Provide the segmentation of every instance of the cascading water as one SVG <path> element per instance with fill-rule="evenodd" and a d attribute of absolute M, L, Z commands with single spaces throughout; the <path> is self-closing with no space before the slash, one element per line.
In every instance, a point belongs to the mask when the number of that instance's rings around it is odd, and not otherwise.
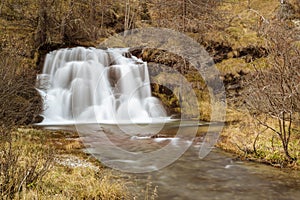
<path fill-rule="evenodd" d="M 167 119 L 166 112 L 158 99 L 151 96 L 150 81 L 148 72 L 147 63 L 129 54 L 128 49 L 109 49 L 105 50 L 93 48 L 76 47 L 76 48 L 56 50 L 50 53 L 46 56 L 43 72 L 37 76 L 37 87 L 44 100 L 44 119 L 42 123 L 51 123 L 55 124 L 62 123 L 73 123 L 77 122 L 84 123 L 88 122 L 111 123 L 129 122 L 130 123 L 150 123 L 156 120 L 162 120 Z"/>

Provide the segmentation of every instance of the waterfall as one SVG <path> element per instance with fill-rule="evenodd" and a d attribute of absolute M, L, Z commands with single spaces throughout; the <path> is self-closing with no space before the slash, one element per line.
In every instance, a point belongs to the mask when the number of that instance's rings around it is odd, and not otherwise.
<path fill-rule="evenodd" d="M 47 54 L 43 69 L 43 73 L 37 76 L 37 87 L 44 100 L 44 110 L 43 115 L 44 119 L 42 123 L 51 123 L 55 124 L 62 123 L 73 123 L 77 122 L 84 123 L 92 123 L 96 122 L 103 123 L 118 123 L 122 122 L 135 123 L 150 123 L 156 120 L 162 120 L 167 118 L 166 112 L 159 100 L 151 95 L 150 80 L 148 70 L 147 63 L 131 55 L 127 48 L 117 48 L 104 50 L 93 48 L 75 47 L 77 48 L 60 49 Z"/>

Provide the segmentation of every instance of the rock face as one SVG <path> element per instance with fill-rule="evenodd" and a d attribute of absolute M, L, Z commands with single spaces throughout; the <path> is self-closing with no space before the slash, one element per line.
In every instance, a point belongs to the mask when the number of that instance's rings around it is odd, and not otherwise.
<path fill-rule="evenodd" d="M 246 47 L 242 47 L 235 49 L 228 45 L 211 41 L 210 43 L 205 44 L 205 48 L 211 56 L 212 56 L 215 63 L 219 63 L 226 59 L 231 58 L 244 58 L 247 63 L 263 57 L 266 57 L 268 55 L 268 51 L 266 48 L 253 46 L 250 45 Z"/>
<path fill-rule="evenodd" d="M 195 114 L 186 112 L 182 114 L 181 109 L 182 105 L 187 101 L 183 98 L 186 98 L 179 95 L 181 79 L 185 79 L 190 83 L 196 94 L 199 101 L 202 99 L 206 98 L 206 92 L 207 94 L 206 86 L 203 80 L 196 69 L 189 64 L 185 59 L 179 56 L 169 52 L 163 50 L 146 48 L 144 47 L 136 47 L 130 49 L 131 54 L 147 62 L 151 81 L 152 94 L 160 99 L 163 103 L 169 115 L 186 118 L 193 118 Z M 159 84 L 163 82 L 165 84 Z"/>
<path fill-rule="evenodd" d="M 121 76 L 121 73 L 119 68 L 112 66 L 109 69 L 109 73 L 108 73 L 110 84 L 114 87 L 116 87 L 118 81 Z"/>
<path fill-rule="evenodd" d="M 129 51 L 135 56 L 142 59 L 143 61 L 161 64 L 168 66 L 182 74 L 186 74 L 192 70 L 192 69 L 186 60 L 185 60 L 180 56 L 164 50 L 156 49 L 141 47 L 137 47 L 135 48 L 131 48 Z"/>
<path fill-rule="evenodd" d="M 168 84 L 169 85 L 163 85 L 158 83 L 160 78 L 164 74 L 172 73 L 173 69 L 178 61 L 178 59 L 173 59 L 166 55 L 166 52 L 161 50 L 153 49 L 142 47 L 134 47 L 129 50 L 131 54 L 139 58 L 148 63 L 148 68 L 150 77 L 152 94 L 161 100 L 166 110 L 168 115 L 175 115 L 180 117 L 180 105 L 179 100 L 174 92 L 176 86 Z"/>
<path fill-rule="evenodd" d="M 170 74 L 179 73 L 181 77 L 184 77 L 191 85 L 198 98 L 200 116 L 201 120 L 209 120 L 210 116 L 209 104 L 210 100 L 210 96 L 207 87 L 207 85 L 197 70 L 181 57 L 166 51 L 157 49 L 153 49 L 142 47 L 137 47 L 129 49 L 131 54 L 147 62 L 148 62 L 149 72 L 150 74 L 152 94 L 161 99 L 167 110 L 169 115 L 173 115 L 180 116 L 180 114 L 187 118 L 194 118 L 190 113 L 181 113 L 181 105 L 186 100 L 178 95 L 180 80 Z M 234 50 L 230 47 L 219 44 L 216 44 L 208 47 L 207 50 L 216 62 L 221 62 L 228 58 L 228 54 L 232 53 L 233 58 L 245 59 L 245 63 L 250 62 L 268 55 L 267 48 L 251 46 Z M 247 70 L 241 70 L 235 73 L 228 72 L 221 75 L 224 85 L 226 91 L 226 95 L 230 102 L 235 104 L 243 102 L 239 98 L 243 89 L 243 81 L 248 74 Z M 174 78 L 174 80 L 168 80 L 166 84 L 163 85 L 159 84 L 160 80 L 165 79 L 171 79 Z M 214 81 L 213 77 L 206 81 Z"/>

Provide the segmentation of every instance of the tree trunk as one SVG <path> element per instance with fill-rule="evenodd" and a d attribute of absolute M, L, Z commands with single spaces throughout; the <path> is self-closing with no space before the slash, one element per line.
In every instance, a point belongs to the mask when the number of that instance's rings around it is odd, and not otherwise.
<path fill-rule="evenodd" d="M 36 31 L 35 40 L 35 44 L 36 48 L 37 48 L 46 43 L 47 39 L 47 4 L 46 0 L 40 0 L 39 3 L 39 10 L 38 23 Z"/>

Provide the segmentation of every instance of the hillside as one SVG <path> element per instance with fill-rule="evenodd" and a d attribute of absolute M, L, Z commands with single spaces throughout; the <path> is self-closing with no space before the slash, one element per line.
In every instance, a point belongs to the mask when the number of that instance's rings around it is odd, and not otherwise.
<path fill-rule="evenodd" d="M 135 0 L 117 1 L 73 0 L 62 1 L 32 0 L 2 0 L 0 4 L 0 73 L 4 78 L 0 88 L 2 99 L 0 110 L 1 123 L 8 126 L 29 124 L 41 121 L 41 99 L 34 89 L 34 84 L 35 75 L 41 72 L 45 56 L 48 52 L 61 48 L 79 46 L 91 46 L 98 47 L 100 43 L 111 36 L 124 31 L 136 28 L 154 27 L 171 29 L 187 35 L 202 45 L 214 60 L 216 66 L 219 70 L 226 89 L 227 101 L 227 111 L 226 126 L 220 140 L 219 146 L 247 158 L 282 166 L 299 166 L 299 124 L 296 123 L 299 118 L 299 86 L 295 84 L 287 84 L 286 88 L 291 88 L 293 95 L 287 96 L 291 103 L 291 109 L 282 118 L 280 113 L 275 116 L 262 108 L 246 107 L 250 92 L 244 89 L 253 79 L 259 75 L 261 79 L 268 73 L 280 66 L 286 66 L 282 72 L 289 71 L 291 79 L 281 78 L 282 82 L 297 82 L 297 76 L 291 75 L 291 69 L 298 73 L 299 67 L 297 60 L 299 56 L 300 5 L 298 0 L 285 1 L 282 5 L 279 0 L 230 0 L 226 1 L 210 0 L 177 0 L 173 1 L 157 0 Z M 156 72 L 155 64 L 165 65 L 174 69 L 178 69 L 185 63 L 184 59 L 164 51 L 145 48 L 135 51 L 135 55 L 142 58 L 149 63 L 152 80 L 164 78 L 162 74 Z M 208 91 L 204 82 L 197 72 L 187 65 L 187 70 L 181 72 L 192 85 L 199 100 L 200 120 L 210 120 L 210 105 Z M 152 84 L 152 93 L 161 99 L 170 114 L 180 114 L 180 102 L 174 94 L 161 85 Z M 271 125 L 266 126 L 262 121 L 257 121 L 257 113 L 263 114 L 267 121 L 271 120 Z M 285 113 L 288 109 L 279 107 L 290 103 L 278 102 L 276 98 L 275 108 Z M 188 118 L 192 118 L 191 113 L 181 113 Z M 263 105 L 261 99 L 257 98 L 256 104 Z M 265 128 L 270 129 L 267 135 L 261 130 Z M 277 82 L 275 78 L 270 80 L 266 84 Z M 268 74 L 270 78 L 281 74 L 277 71 L 276 75 Z M 287 129 L 289 134 L 280 131 Z M 279 126 L 274 119 L 279 119 Z M 174 91 L 180 90 L 174 86 Z M 288 127 L 286 121 L 290 122 Z"/>
<path fill-rule="evenodd" d="M 213 104 L 207 82 L 213 83 L 220 78 L 223 82 L 226 94 L 222 104 L 226 102 L 226 112 L 225 126 L 219 138 L 217 147 L 234 154 L 241 160 L 250 160 L 282 168 L 287 167 L 299 170 L 300 162 L 300 31 L 300 0 L 176 0 L 172 1 L 160 0 L 72 0 L 61 1 L 55 0 L 1 0 L 0 5 L 0 182 L 0 196 L 7 199 L 22 198 L 68 199 L 72 196 L 79 199 L 132 199 L 142 195 L 147 199 L 157 198 L 157 188 L 148 183 L 140 194 L 130 194 L 127 185 L 135 186 L 128 179 L 107 169 L 89 155 L 81 151 L 83 145 L 78 139 L 77 133 L 58 131 L 48 131 L 28 128 L 34 123 L 42 121 L 43 102 L 41 97 L 35 88 L 36 75 L 41 73 L 46 54 L 57 49 L 77 46 L 106 48 L 102 42 L 114 35 L 137 28 L 166 28 L 185 35 L 202 45 L 209 54 L 220 73 L 220 77 L 211 77 L 205 82 L 195 67 L 184 57 L 160 48 L 150 48 L 142 45 L 130 46 L 130 53 L 147 61 L 152 82 L 152 94 L 161 100 L 169 115 L 177 118 L 210 121 L 212 106 L 218 108 L 219 104 Z M 190 95 L 182 96 L 178 95 L 181 89 L 179 82 L 183 77 L 190 84 L 197 97 L 199 107 L 181 112 L 189 103 Z M 188 46 L 184 41 L 175 41 L 171 39 L 169 44 Z M 166 79 L 173 84 L 163 85 L 158 83 Z M 173 70 L 178 73 L 174 76 L 169 72 Z M 121 42 L 114 45 L 120 47 L 124 46 Z M 86 166 L 74 168 L 73 164 Z"/>

